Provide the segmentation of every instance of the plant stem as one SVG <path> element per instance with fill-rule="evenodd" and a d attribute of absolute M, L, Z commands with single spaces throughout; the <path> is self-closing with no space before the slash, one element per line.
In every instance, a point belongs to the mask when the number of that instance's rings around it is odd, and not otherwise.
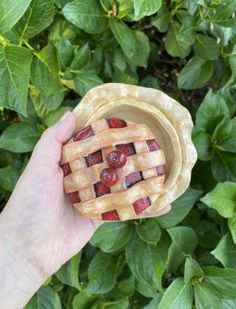
<path fill-rule="evenodd" d="M 100 4 L 105 12 L 109 13 L 109 11 L 106 7 L 103 2 L 103 0 L 100 0 Z"/>

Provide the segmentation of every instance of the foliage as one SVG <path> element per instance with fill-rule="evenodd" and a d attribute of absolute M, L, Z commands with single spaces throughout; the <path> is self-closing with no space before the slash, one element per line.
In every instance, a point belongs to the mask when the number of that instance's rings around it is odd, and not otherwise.
<path fill-rule="evenodd" d="M 63 266 L 34 296 L 26 307 L 46 309 L 52 308 L 107 309 L 144 308 L 148 309 L 203 308 L 235 308 L 236 304 L 236 122 L 235 114 L 236 46 L 236 25 L 235 12 L 236 0 L 162 0 L 0 0 L 0 207 L 3 208 L 41 133 L 52 124 L 67 110 L 71 110 L 91 87 L 107 82 L 121 82 L 159 88 L 178 100 L 188 108 L 195 121 L 193 136 L 199 159 L 193 171 L 191 186 L 174 204 L 171 212 L 159 218 L 120 223 L 105 223 L 96 233 L 91 241 L 82 251 Z"/>

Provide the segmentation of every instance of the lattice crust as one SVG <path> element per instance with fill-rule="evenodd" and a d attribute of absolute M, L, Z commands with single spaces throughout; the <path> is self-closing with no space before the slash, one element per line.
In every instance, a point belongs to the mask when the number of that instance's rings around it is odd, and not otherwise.
<path fill-rule="evenodd" d="M 153 201 L 163 192 L 165 157 L 163 152 L 155 141 L 155 137 L 149 128 L 145 125 L 122 120 L 118 127 L 109 127 L 109 119 L 101 119 L 80 131 L 74 138 L 74 142 L 70 142 L 63 146 L 61 162 L 65 174 L 64 181 L 65 192 L 69 194 L 70 199 L 76 209 L 85 216 L 91 218 L 98 218 L 106 220 L 124 220 L 136 218 L 142 211 L 151 205 Z M 100 180 L 100 175 L 103 170 L 109 166 L 106 159 L 108 154 L 117 149 L 124 151 L 127 155 L 127 161 L 125 165 L 118 170 L 119 180 L 114 186 L 108 187 L 104 186 Z"/>

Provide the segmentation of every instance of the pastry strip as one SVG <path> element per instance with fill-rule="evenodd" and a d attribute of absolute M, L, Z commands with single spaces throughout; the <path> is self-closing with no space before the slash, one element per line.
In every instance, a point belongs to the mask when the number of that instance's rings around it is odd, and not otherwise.
<path fill-rule="evenodd" d="M 88 217 L 92 217 L 105 212 L 120 208 L 126 205 L 130 205 L 139 199 L 154 194 L 160 193 L 163 189 L 163 183 L 164 175 L 159 177 L 154 177 L 140 182 L 136 184 L 130 188 L 123 191 L 102 196 L 92 200 L 85 202 L 80 202 L 73 205 L 84 215 Z"/>
<path fill-rule="evenodd" d="M 87 139 L 67 144 L 62 147 L 62 153 L 61 164 L 63 164 L 84 156 L 86 156 L 105 147 L 112 146 L 118 144 L 122 144 L 131 143 L 134 141 L 140 141 L 154 139 L 155 137 L 149 128 L 144 125 L 138 124 L 130 124 L 128 127 L 112 129 L 108 129 L 101 132 Z"/>
<path fill-rule="evenodd" d="M 129 157 L 126 164 L 123 168 L 119 170 L 120 175 L 118 184 L 115 184 L 121 189 L 123 189 L 123 186 L 120 188 L 119 183 L 124 182 L 124 178 L 131 173 L 141 171 L 143 171 L 145 179 L 150 177 L 157 176 L 157 174 L 153 174 L 152 169 L 153 168 L 159 165 L 165 164 L 165 159 L 164 154 L 162 150 L 155 151 L 139 154 L 133 155 Z M 90 167 L 72 173 L 68 175 L 64 178 L 64 188 L 67 193 L 78 191 L 83 188 L 87 186 L 95 183 L 100 181 L 100 174 L 102 170 L 108 166 L 107 160 L 102 163 L 97 164 Z"/>

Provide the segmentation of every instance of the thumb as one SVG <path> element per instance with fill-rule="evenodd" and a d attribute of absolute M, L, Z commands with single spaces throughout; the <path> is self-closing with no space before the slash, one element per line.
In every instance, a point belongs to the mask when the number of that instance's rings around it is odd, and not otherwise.
<path fill-rule="evenodd" d="M 67 140 L 71 138 L 75 129 L 76 121 L 74 114 L 71 112 L 66 112 L 58 122 L 51 127 L 45 130 L 35 147 L 31 159 L 31 161 L 35 162 L 40 163 L 47 166 L 51 165 L 58 166 L 61 156 L 61 150 L 62 146 Z"/>

